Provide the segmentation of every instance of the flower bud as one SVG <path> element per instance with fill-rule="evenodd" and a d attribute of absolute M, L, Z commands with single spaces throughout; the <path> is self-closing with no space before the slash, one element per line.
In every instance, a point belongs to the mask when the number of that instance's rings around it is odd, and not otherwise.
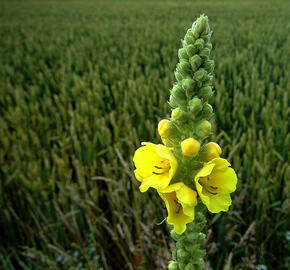
<path fill-rule="evenodd" d="M 196 40 L 194 44 L 194 45 L 199 51 L 203 49 L 205 45 L 204 42 L 204 40 L 200 38 Z"/>
<path fill-rule="evenodd" d="M 178 84 L 174 85 L 174 86 L 171 91 L 171 95 L 173 96 L 175 101 L 179 104 L 185 103 L 186 101 L 186 96 L 185 92 L 179 84 Z"/>
<path fill-rule="evenodd" d="M 177 81 L 181 81 L 183 79 L 182 75 L 179 73 L 180 72 L 176 70 L 174 73 L 175 75 L 175 77 Z"/>
<path fill-rule="evenodd" d="M 211 105 L 207 103 L 205 104 L 204 105 L 202 111 L 202 115 L 204 118 L 208 118 L 212 115 L 213 111 L 213 109 Z"/>
<path fill-rule="evenodd" d="M 187 91 L 189 91 L 193 89 L 195 84 L 195 81 L 190 78 L 185 78 L 187 79 L 182 80 L 182 88 Z"/>
<path fill-rule="evenodd" d="M 197 55 L 195 55 L 191 57 L 189 61 L 191 65 L 193 71 L 196 71 L 198 69 L 202 62 L 202 59 Z"/>
<path fill-rule="evenodd" d="M 222 151 L 220 147 L 217 143 L 213 142 L 209 142 L 211 143 L 206 144 L 203 149 L 202 151 L 203 153 L 203 158 L 205 161 L 209 161 L 215 158 L 217 158 L 221 155 Z"/>
<path fill-rule="evenodd" d="M 207 19 L 208 21 L 207 17 L 204 16 L 202 17 L 198 20 L 193 28 L 192 32 L 194 37 L 199 37 L 203 31 L 207 28 L 208 23 Z"/>
<path fill-rule="evenodd" d="M 197 130 L 196 132 L 199 137 L 204 138 L 208 136 L 210 134 L 211 130 L 211 125 L 209 121 L 205 120 L 204 120 L 198 125 Z"/>
<path fill-rule="evenodd" d="M 173 110 L 171 114 L 171 117 L 173 121 L 177 121 L 178 120 L 182 117 L 183 113 L 183 111 L 179 108 L 177 108 Z"/>
<path fill-rule="evenodd" d="M 185 47 L 186 51 L 188 56 L 191 57 L 197 52 L 197 49 L 191 44 L 186 46 Z"/>
<path fill-rule="evenodd" d="M 201 56 L 199 57 L 205 58 L 209 57 L 210 53 L 210 49 L 209 48 L 205 48 L 201 50 L 199 54 Z"/>
<path fill-rule="evenodd" d="M 182 260 L 188 257 L 189 257 L 188 251 L 187 253 L 185 249 L 178 249 L 177 252 L 177 258 L 180 260 Z"/>
<path fill-rule="evenodd" d="M 181 261 L 177 264 L 179 265 L 179 269 L 185 269 L 186 264 L 183 262 Z"/>
<path fill-rule="evenodd" d="M 184 78 L 190 75 L 190 69 L 188 68 L 188 64 L 190 68 L 190 66 L 189 63 L 184 63 L 184 60 L 181 61 L 183 62 L 178 63 L 177 66 L 176 70 L 182 77 L 183 78 Z"/>
<path fill-rule="evenodd" d="M 202 87 L 199 91 L 199 94 L 202 98 L 207 99 L 211 97 L 213 93 L 212 88 L 211 86 L 204 86 L 206 87 Z"/>
<path fill-rule="evenodd" d="M 194 75 L 194 79 L 201 82 L 206 80 L 207 78 L 207 73 L 205 69 L 201 68 L 200 69 L 196 71 Z"/>
<path fill-rule="evenodd" d="M 185 48 L 182 48 L 178 50 L 178 55 L 179 59 L 188 59 L 188 56 Z"/>
<path fill-rule="evenodd" d="M 187 44 L 193 44 L 194 42 L 194 38 L 191 31 L 188 31 L 185 36 L 185 40 Z"/>
<path fill-rule="evenodd" d="M 179 270 L 179 267 L 178 262 L 174 261 L 170 261 L 168 266 L 168 270 Z"/>
<path fill-rule="evenodd" d="M 194 265 L 193 264 L 189 262 L 184 269 L 185 270 L 195 270 L 196 269 Z"/>
<path fill-rule="evenodd" d="M 198 152 L 200 148 L 200 143 L 196 140 L 192 138 L 190 138 L 183 140 L 181 143 L 181 148 L 184 156 L 191 157 L 195 156 Z"/>
<path fill-rule="evenodd" d="M 198 113 L 202 108 L 202 103 L 200 99 L 195 97 L 194 99 L 193 97 L 193 99 L 189 101 L 189 107 L 190 111 L 195 112 L 193 113 Z"/>
<path fill-rule="evenodd" d="M 181 59 L 179 64 L 181 69 L 184 70 L 190 71 L 191 67 L 188 61 L 183 59 Z"/>
<path fill-rule="evenodd" d="M 210 49 L 211 51 L 212 49 L 212 43 L 208 42 L 206 45 L 206 47 Z"/>
<path fill-rule="evenodd" d="M 203 65 L 203 66 L 208 72 L 212 72 L 214 69 L 214 61 L 212 60 L 206 60 Z"/>
<path fill-rule="evenodd" d="M 160 121 L 158 125 L 158 132 L 161 137 L 166 136 L 168 136 L 170 133 L 171 128 L 172 130 L 172 124 L 169 120 L 165 119 L 164 119 Z"/>
<path fill-rule="evenodd" d="M 178 106 L 178 105 L 175 101 L 173 96 L 171 95 L 169 99 L 169 105 L 173 108 L 177 108 Z"/>

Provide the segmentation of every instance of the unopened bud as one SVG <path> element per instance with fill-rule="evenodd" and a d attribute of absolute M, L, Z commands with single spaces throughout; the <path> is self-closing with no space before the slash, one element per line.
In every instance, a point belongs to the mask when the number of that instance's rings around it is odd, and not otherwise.
<path fill-rule="evenodd" d="M 199 94 L 202 98 L 207 99 L 211 97 L 213 93 L 212 88 L 211 86 L 204 86 L 206 87 L 202 87 L 199 91 Z"/>
<path fill-rule="evenodd" d="M 206 47 L 210 49 L 211 51 L 212 47 L 212 43 L 208 42 L 207 41 Z"/>
<path fill-rule="evenodd" d="M 191 67 L 188 61 L 184 59 L 181 59 L 179 65 L 181 70 L 185 70 L 186 72 L 189 71 L 190 71 Z"/>
<path fill-rule="evenodd" d="M 199 51 L 203 49 L 205 45 L 204 43 L 205 43 L 203 39 L 199 38 L 201 39 L 197 39 L 194 44 L 194 45 Z"/>
<path fill-rule="evenodd" d="M 188 252 L 184 249 L 178 249 L 177 252 L 177 258 L 181 260 L 182 260 L 188 257 L 189 256 Z"/>
<path fill-rule="evenodd" d="M 170 261 L 168 267 L 169 270 L 179 270 L 179 267 L 178 262 L 174 261 Z"/>
<path fill-rule="evenodd" d="M 178 50 L 178 55 L 179 59 L 188 59 L 188 56 L 185 48 L 182 48 Z"/>
<path fill-rule="evenodd" d="M 202 108 L 202 103 L 200 99 L 195 97 L 194 99 L 193 97 L 193 99 L 189 101 L 189 107 L 190 111 L 195 112 L 193 113 L 198 113 Z"/>
<path fill-rule="evenodd" d="M 211 105 L 207 103 L 205 104 L 204 105 L 202 110 L 202 114 L 204 118 L 208 118 L 212 115 L 213 111 L 213 109 Z"/>
<path fill-rule="evenodd" d="M 185 78 L 187 79 L 182 80 L 182 88 L 187 91 L 193 90 L 195 83 L 195 81 L 190 78 Z"/>
<path fill-rule="evenodd" d="M 179 73 L 180 72 L 176 70 L 174 73 L 175 75 L 175 77 L 177 81 L 181 81 L 183 78 L 183 76 Z"/>
<path fill-rule="evenodd" d="M 181 103 L 187 102 L 186 101 L 186 96 L 185 92 L 179 84 L 176 84 L 171 91 L 171 96 L 172 94 L 175 100 L 178 104 Z"/>
<path fill-rule="evenodd" d="M 194 75 L 194 79 L 200 82 L 205 81 L 207 78 L 207 73 L 205 69 L 201 68 L 200 69 L 196 71 Z"/>
<path fill-rule="evenodd" d="M 179 107 L 178 106 L 178 105 L 175 101 L 173 96 L 171 95 L 169 99 L 169 105 L 173 108 Z"/>
<path fill-rule="evenodd" d="M 201 56 L 195 55 L 191 57 L 189 61 L 191 65 L 193 71 L 196 71 L 198 69 L 202 62 L 202 59 L 199 57 Z"/>
<path fill-rule="evenodd" d="M 201 56 L 199 57 L 205 58 L 209 57 L 210 53 L 211 52 L 209 48 L 205 48 L 201 50 L 199 54 Z"/>
<path fill-rule="evenodd" d="M 181 261 L 181 262 L 178 263 L 179 267 L 179 269 L 185 269 L 186 264 L 185 263 Z"/>
<path fill-rule="evenodd" d="M 186 51 L 188 56 L 191 57 L 197 52 L 197 49 L 191 44 L 186 46 L 185 47 Z"/>
<path fill-rule="evenodd" d="M 161 137 L 166 136 L 168 136 L 170 133 L 171 128 L 172 130 L 172 124 L 169 120 L 165 119 L 164 119 L 160 121 L 158 125 L 158 132 Z"/>
<path fill-rule="evenodd" d="M 195 156 L 198 152 L 200 148 L 200 143 L 196 140 L 192 138 L 190 138 L 183 140 L 181 143 L 181 148 L 184 156 L 191 157 Z"/>
<path fill-rule="evenodd" d="M 187 44 L 193 44 L 194 42 L 194 38 L 191 31 L 189 31 L 186 33 L 185 40 Z"/>
<path fill-rule="evenodd" d="M 212 72 L 214 69 L 214 61 L 212 60 L 206 60 L 203 65 L 203 66 L 208 72 Z"/>
<path fill-rule="evenodd" d="M 173 121 L 177 121 L 178 120 L 182 117 L 183 113 L 183 111 L 179 108 L 177 108 L 173 110 L 171 114 L 171 117 Z"/>
<path fill-rule="evenodd" d="M 203 121 L 198 125 L 197 130 L 196 132 L 199 137 L 204 138 L 208 136 L 210 134 L 211 130 L 211 125 L 209 121 L 205 120 Z"/>
<path fill-rule="evenodd" d="M 211 143 L 206 144 L 203 149 L 202 151 L 203 153 L 203 158 L 205 161 L 209 161 L 215 158 L 219 158 L 220 154 L 221 156 L 222 151 L 220 147 L 217 143 L 213 142 L 209 142 Z"/>
<path fill-rule="evenodd" d="M 189 262 L 184 269 L 185 270 L 195 270 L 196 268 L 193 264 Z"/>
<path fill-rule="evenodd" d="M 208 23 L 208 18 L 206 16 L 202 16 L 195 24 L 195 27 L 194 25 L 192 32 L 193 30 L 193 36 L 195 37 L 199 37 L 204 30 L 205 30 Z"/>

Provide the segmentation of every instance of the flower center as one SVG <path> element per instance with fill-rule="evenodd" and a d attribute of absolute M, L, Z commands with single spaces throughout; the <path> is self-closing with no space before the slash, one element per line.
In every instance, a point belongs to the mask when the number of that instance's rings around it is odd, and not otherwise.
<path fill-rule="evenodd" d="M 166 159 L 161 159 L 156 165 L 155 163 L 153 174 L 160 175 L 168 172 L 170 168 L 170 162 Z"/>
<path fill-rule="evenodd" d="M 204 190 L 213 195 L 216 195 L 217 193 L 218 187 L 214 186 L 210 183 L 211 181 L 211 177 L 210 175 L 206 177 L 201 177 L 199 180 L 199 182 L 202 186 Z"/>

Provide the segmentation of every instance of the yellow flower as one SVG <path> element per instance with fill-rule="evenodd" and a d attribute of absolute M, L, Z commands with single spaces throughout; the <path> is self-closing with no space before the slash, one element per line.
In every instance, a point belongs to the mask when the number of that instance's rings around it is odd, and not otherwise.
<path fill-rule="evenodd" d="M 217 213 L 221 211 L 228 211 L 229 206 L 231 205 L 231 200 L 230 193 L 236 190 L 237 178 L 235 171 L 231 168 L 229 168 L 230 164 L 227 160 L 220 158 L 216 158 L 205 164 L 203 168 L 199 171 L 195 177 L 195 182 L 198 193 L 202 201 L 207 207 L 209 211 L 213 213 Z"/>
<path fill-rule="evenodd" d="M 195 207 L 197 203 L 197 196 L 196 192 L 191 189 L 181 182 L 178 182 L 163 189 L 159 189 L 158 192 L 160 196 L 164 201 L 168 212 L 168 216 L 167 220 L 168 224 L 174 225 L 174 231 L 178 234 L 182 234 L 186 229 L 186 225 L 194 220 L 195 211 Z"/>
<path fill-rule="evenodd" d="M 133 158 L 136 169 L 134 172 L 136 177 L 141 183 L 139 188 L 141 192 L 147 191 L 149 187 L 156 188 L 154 189 L 164 188 L 168 186 L 170 182 L 176 171 L 178 164 L 176 159 L 171 151 L 166 146 L 158 144 L 158 145 L 151 143 L 145 142 L 141 145 L 145 145 L 137 149 Z"/>

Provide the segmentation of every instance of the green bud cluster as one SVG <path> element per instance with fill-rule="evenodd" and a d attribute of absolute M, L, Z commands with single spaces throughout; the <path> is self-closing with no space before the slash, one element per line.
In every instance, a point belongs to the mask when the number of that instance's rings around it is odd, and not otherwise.
<path fill-rule="evenodd" d="M 209 120 L 213 114 L 213 110 L 208 100 L 213 94 L 213 90 L 212 83 L 213 79 L 214 61 L 209 58 L 212 47 L 210 40 L 212 32 L 210 29 L 207 16 L 202 15 L 193 23 L 192 27 L 188 30 L 182 43 L 183 47 L 179 49 L 178 53 L 179 61 L 174 74 L 177 81 L 172 87 L 169 102 L 170 106 L 174 109 L 180 109 L 179 117 L 175 124 L 178 125 L 184 130 L 184 123 L 187 123 L 187 131 L 185 127 L 185 132 L 188 137 L 193 137 L 201 141 L 207 137 L 211 132 L 209 124 L 204 124 L 203 120 Z M 199 127 L 203 129 L 201 130 L 191 127 Z"/>
<path fill-rule="evenodd" d="M 171 233 L 171 237 L 176 241 L 176 248 L 172 252 L 172 259 L 169 263 L 168 268 L 170 270 L 199 270 L 203 269 L 204 262 L 202 258 L 204 257 L 205 251 L 203 247 L 205 242 L 205 234 L 201 232 L 206 224 L 206 220 L 202 210 L 197 208 L 203 207 L 200 203 L 197 207 L 196 216 L 194 222 L 187 225 L 187 230 L 181 235 L 176 234 L 172 229 Z"/>

